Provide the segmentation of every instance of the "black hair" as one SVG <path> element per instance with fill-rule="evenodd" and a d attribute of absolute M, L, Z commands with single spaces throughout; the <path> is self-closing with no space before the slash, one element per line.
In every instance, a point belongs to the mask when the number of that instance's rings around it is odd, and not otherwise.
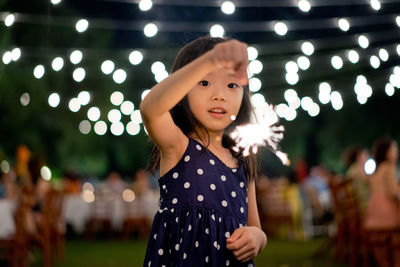
<path fill-rule="evenodd" d="M 372 153 L 376 163 L 377 168 L 382 162 L 383 162 L 387 160 L 387 153 L 391 146 L 395 141 L 395 140 L 388 137 L 382 137 L 375 140 L 372 147 Z"/>
<path fill-rule="evenodd" d="M 171 73 L 173 73 L 207 52 L 213 48 L 216 44 L 230 40 L 227 38 L 219 38 L 207 36 L 203 36 L 198 38 L 187 44 L 181 49 L 176 58 L 171 69 Z M 192 133 L 196 134 L 199 138 L 199 134 L 196 130 L 196 127 L 201 130 L 207 133 L 205 128 L 194 116 L 190 109 L 187 97 L 186 95 L 181 101 L 170 110 L 170 113 L 175 123 L 182 131 L 187 136 Z M 242 156 L 231 148 L 236 144 L 228 134 L 238 125 L 248 123 L 250 122 L 250 117 L 253 110 L 250 101 L 250 94 L 248 86 L 244 86 L 244 89 L 242 101 L 237 117 L 225 130 L 222 139 L 222 145 L 226 148 L 228 148 L 234 157 L 238 159 Z M 242 157 L 249 181 L 257 178 L 257 166 L 256 155 L 252 154 L 246 157 Z M 149 168 L 153 174 L 154 174 L 159 167 L 160 161 L 160 149 L 155 145 L 151 153 L 149 163 Z M 208 145 L 209 143 L 209 135 L 208 137 Z"/>

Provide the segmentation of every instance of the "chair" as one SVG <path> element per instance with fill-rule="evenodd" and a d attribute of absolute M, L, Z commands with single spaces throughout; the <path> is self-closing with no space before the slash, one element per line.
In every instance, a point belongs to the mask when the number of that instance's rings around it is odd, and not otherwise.
<path fill-rule="evenodd" d="M 108 238 L 112 238 L 112 223 L 110 214 L 112 214 L 113 207 L 112 196 L 102 195 L 96 195 L 95 201 L 90 205 L 92 205 L 91 210 L 91 214 L 87 223 L 86 226 L 85 234 L 88 239 L 92 239 L 94 236 L 94 232 L 100 229 L 104 230 Z"/>

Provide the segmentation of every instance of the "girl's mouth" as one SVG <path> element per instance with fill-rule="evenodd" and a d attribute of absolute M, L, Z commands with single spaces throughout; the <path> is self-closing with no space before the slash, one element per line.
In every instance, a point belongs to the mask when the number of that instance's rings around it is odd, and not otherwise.
<path fill-rule="evenodd" d="M 213 117 L 219 118 L 223 117 L 226 113 L 226 111 L 222 108 L 213 108 L 208 111 Z"/>

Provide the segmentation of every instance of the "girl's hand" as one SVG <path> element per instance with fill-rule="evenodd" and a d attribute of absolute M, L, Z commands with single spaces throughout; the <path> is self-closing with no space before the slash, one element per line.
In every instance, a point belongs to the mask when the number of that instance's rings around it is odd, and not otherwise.
<path fill-rule="evenodd" d="M 249 63 L 247 51 L 247 44 L 235 40 L 228 41 L 216 44 L 208 53 L 212 62 L 219 68 L 223 68 L 231 74 L 237 77 L 242 84 L 243 85 L 248 85 L 248 80 L 247 67 Z"/>
<path fill-rule="evenodd" d="M 231 250 L 236 258 L 241 262 L 246 262 L 258 255 L 261 250 L 265 247 L 267 240 L 265 233 L 259 228 L 254 226 L 250 226 L 248 227 L 243 227 L 236 229 L 233 233 L 227 240 L 227 249 Z"/>

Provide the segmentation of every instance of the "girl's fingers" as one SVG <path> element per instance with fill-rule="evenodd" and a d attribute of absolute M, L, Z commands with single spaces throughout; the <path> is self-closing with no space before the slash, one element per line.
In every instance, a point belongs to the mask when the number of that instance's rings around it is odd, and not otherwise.
<path fill-rule="evenodd" d="M 239 256 L 236 256 L 237 260 L 242 262 L 246 262 L 250 260 L 256 256 L 252 250 L 250 250 L 246 252 Z"/>
<path fill-rule="evenodd" d="M 237 228 L 227 240 L 227 242 L 229 242 L 231 244 L 240 238 L 244 232 L 245 227 L 240 227 L 242 228 Z"/>

